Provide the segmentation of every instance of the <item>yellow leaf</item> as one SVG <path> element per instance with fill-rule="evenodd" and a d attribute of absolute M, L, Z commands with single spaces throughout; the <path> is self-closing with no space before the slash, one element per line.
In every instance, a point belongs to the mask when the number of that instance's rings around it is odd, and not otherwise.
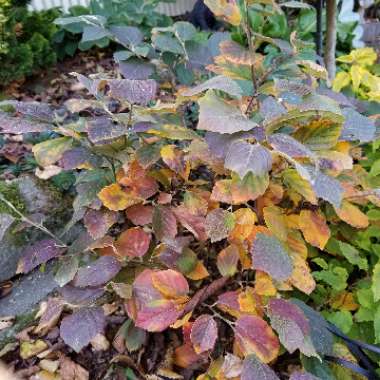
<path fill-rule="evenodd" d="M 48 347 L 47 343 L 40 339 L 39 340 L 27 342 L 22 342 L 20 348 L 20 354 L 21 358 L 25 360 L 37 355 L 38 354 L 47 349 Z"/>
<path fill-rule="evenodd" d="M 314 191 L 310 183 L 305 179 L 300 176 L 296 169 L 288 169 L 283 172 L 283 176 L 285 184 L 292 189 L 301 195 L 309 202 L 316 205 L 318 201 Z"/>
<path fill-rule="evenodd" d="M 242 16 L 241 16 L 239 8 L 235 2 L 231 3 L 226 0 L 204 0 L 205 3 L 216 16 L 224 18 L 224 20 L 235 26 L 239 26 L 241 22 Z"/>
<path fill-rule="evenodd" d="M 105 207 L 113 211 L 117 211 L 124 210 L 134 205 L 142 202 L 143 200 L 130 194 L 123 190 L 119 184 L 115 183 L 105 187 L 98 193 L 98 197 L 102 202 Z"/>
<path fill-rule="evenodd" d="M 375 63 L 377 59 L 377 54 L 376 52 L 373 48 L 367 47 L 363 48 L 361 48 L 354 50 L 348 55 L 341 56 L 337 58 L 338 63 L 339 62 L 355 64 L 362 66 L 370 66 L 374 64 Z"/>
<path fill-rule="evenodd" d="M 342 203 L 342 204 L 340 209 L 335 208 L 335 210 L 340 219 L 352 226 L 356 228 L 364 228 L 368 227 L 369 223 L 368 217 L 356 206 L 349 202 L 345 200 Z"/>
<path fill-rule="evenodd" d="M 258 295 L 263 296 L 269 296 L 267 297 L 275 296 L 277 293 L 276 287 L 275 287 L 271 278 L 267 273 L 260 271 L 257 270 L 255 274 L 255 291 Z"/>
<path fill-rule="evenodd" d="M 338 73 L 337 74 L 333 82 L 333 90 L 337 92 L 340 92 L 342 89 L 343 88 L 347 86 L 351 83 L 351 78 L 349 74 L 346 72 L 342 71 Z"/>
<path fill-rule="evenodd" d="M 63 153 L 72 147 L 73 140 L 68 137 L 61 137 L 59 138 L 51 139 L 37 144 L 33 146 L 32 150 L 35 156 L 37 163 L 42 166 L 46 167 L 54 164 L 62 157 Z"/>
<path fill-rule="evenodd" d="M 258 315 L 259 315 L 258 308 L 258 304 L 259 298 L 255 293 L 254 289 L 250 287 L 248 287 L 238 295 L 238 300 L 240 307 L 241 312 L 249 314 Z"/>
<path fill-rule="evenodd" d="M 352 65 L 350 69 L 350 73 L 351 77 L 353 90 L 356 92 L 358 91 L 363 78 L 366 73 L 367 70 L 364 69 L 358 65 Z"/>
<path fill-rule="evenodd" d="M 174 324 L 170 326 L 171 328 L 176 329 L 180 328 L 187 324 L 192 316 L 192 311 L 186 314 L 181 318 L 177 320 Z"/>
<path fill-rule="evenodd" d="M 288 231 L 285 216 L 282 209 L 276 206 L 268 206 L 263 209 L 264 219 L 267 226 L 272 233 L 278 238 L 284 242 L 287 238 Z"/>
<path fill-rule="evenodd" d="M 330 237 L 330 231 L 325 219 L 323 215 L 316 211 L 306 210 L 302 210 L 300 214 L 300 228 L 304 236 L 306 241 L 312 245 L 320 249 L 324 249 Z"/>
<path fill-rule="evenodd" d="M 343 291 L 331 299 L 330 303 L 331 307 L 337 310 L 339 310 L 356 311 L 359 307 L 359 306 L 355 301 L 353 293 L 349 292 Z"/>
<path fill-rule="evenodd" d="M 301 291 L 308 295 L 312 293 L 316 286 L 315 280 L 311 274 L 310 268 L 308 264 L 305 259 L 301 256 L 297 254 L 291 253 L 293 261 L 293 272 L 289 280 L 292 285 L 297 288 Z"/>
<path fill-rule="evenodd" d="M 234 212 L 235 219 L 235 223 L 234 227 L 229 236 L 230 241 L 242 242 L 248 238 L 252 232 L 253 227 L 257 221 L 257 217 L 255 213 L 251 209 L 247 208 L 240 208 Z"/>

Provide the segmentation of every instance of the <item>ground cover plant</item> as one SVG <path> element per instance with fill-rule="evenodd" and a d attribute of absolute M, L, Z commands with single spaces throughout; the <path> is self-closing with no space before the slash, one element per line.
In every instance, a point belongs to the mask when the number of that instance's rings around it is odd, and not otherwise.
<path fill-rule="evenodd" d="M 42 338 L 58 323 L 60 339 L 75 352 L 80 352 L 88 345 L 104 347 L 107 318 L 112 302 L 121 304 L 129 316 L 113 338 L 114 350 L 127 357 L 119 358 L 129 367 L 128 378 L 178 378 L 192 367 L 199 379 L 281 379 L 302 380 L 354 378 L 349 369 L 337 365 L 329 366 L 326 359 L 337 358 L 356 363 L 344 344 L 334 338 L 325 319 L 319 313 L 324 290 L 315 283 L 330 285 L 336 293 L 335 309 L 345 309 L 353 295 L 342 294 L 349 277 L 368 270 L 374 261 L 373 249 L 355 249 L 373 242 L 368 234 L 370 209 L 379 204 L 379 193 L 371 175 L 358 165 L 358 145 L 374 140 L 376 133 L 375 121 L 359 113 L 345 97 L 320 86 L 328 81 L 326 70 L 309 59 L 310 51 L 294 32 L 287 41 L 252 34 L 248 21 L 251 2 L 234 3 L 221 0 L 207 0 L 207 4 L 216 15 L 234 26 L 241 26 L 246 33 L 247 45 L 239 43 L 225 35 L 216 49 L 197 49 L 197 55 L 216 53 L 207 68 L 210 75 L 193 87 L 169 87 L 160 74 L 165 68 L 165 60 L 158 62 L 156 79 L 132 79 L 109 76 L 105 73 L 93 76 L 75 75 L 93 98 L 67 100 L 65 112 L 57 112 L 45 104 L 10 102 L 0 115 L 2 134 L 50 133 L 52 138 L 34 145 L 33 152 L 38 165 L 37 176 L 48 181 L 63 172 L 74 172 L 76 195 L 72 205 L 71 220 L 56 233 L 32 219 L 3 192 L 0 198 L 16 223 L 28 223 L 45 233 L 46 237 L 27 249 L 18 264 L 17 273 L 26 274 L 54 259 L 57 264 L 55 277 L 60 287 L 41 309 L 38 326 L 30 332 L 34 340 L 21 342 L 20 355 L 27 358 L 48 349 Z M 162 333 L 167 343 L 161 364 L 151 369 L 143 347 L 150 333 Z M 171 41 L 186 42 L 191 26 L 181 23 L 171 28 L 155 30 Z M 371 291 L 374 303 L 380 300 L 378 284 L 367 280 L 358 296 L 364 301 Z M 76 223 L 83 225 L 86 231 L 75 244 L 67 244 L 65 237 Z M 194 126 L 186 117 L 187 106 L 196 104 L 200 112 Z M 345 331 L 344 315 L 325 314 L 327 318 Z M 268 58 L 259 53 L 268 43 L 276 50 Z M 289 361 L 297 365 L 292 372 L 283 366 Z M 325 262 L 326 253 L 335 255 L 335 261 Z M 112 298 L 107 307 L 101 307 L 104 297 Z M 282 12 L 275 2 L 271 12 Z"/>

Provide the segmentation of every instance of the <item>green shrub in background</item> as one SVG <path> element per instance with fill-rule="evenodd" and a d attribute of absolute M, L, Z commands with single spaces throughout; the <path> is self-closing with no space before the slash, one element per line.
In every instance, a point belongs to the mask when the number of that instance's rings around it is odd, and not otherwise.
<path fill-rule="evenodd" d="M 52 65 L 56 63 L 57 57 L 52 41 L 52 39 L 57 30 L 56 26 L 53 22 L 60 14 L 59 9 L 54 9 L 36 12 L 31 12 L 27 10 L 25 1 L 18 1 L 14 3 L 7 0 L 3 0 L 0 4 L 0 59 L 1 63 L 0 70 L 0 83 L 4 85 L 8 84 L 12 81 L 22 79 L 23 77 L 31 75 L 41 69 Z"/>

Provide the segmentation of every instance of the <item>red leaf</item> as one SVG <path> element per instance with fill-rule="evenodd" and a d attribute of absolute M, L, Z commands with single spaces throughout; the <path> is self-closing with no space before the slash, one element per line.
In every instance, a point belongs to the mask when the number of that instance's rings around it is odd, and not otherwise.
<path fill-rule="evenodd" d="M 252 354 L 255 354 L 263 363 L 268 363 L 275 359 L 278 355 L 280 347 L 278 339 L 269 325 L 262 318 L 251 315 L 249 316 L 242 316 L 236 321 L 235 334 L 236 342 L 239 348 L 245 356 Z"/>
<path fill-rule="evenodd" d="M 158 206 L 154 208 L 153 217 L 153 230 L 157 239 L 161 241 L 168 239 L 174 239 L 177 234 L 177 224 L 176 219 L 174 214 L 170 208 L 166 206 Z"/>
<path fill-rule="evenodd" d="M 153 213 L 153 207 L 149 205 L 145 206 L 143 205 L 134 205 L 136 206 L 129 207 L 126 211 L 127 218 L 128 217 L 131 221 L 134 225 L 143 226 L 152 223 Z"/>
<path fill-rule="evenodd" d="M 119 237 L 115 244 L 117 254 L 123 257 L 141 257 L 145 255 L 148 251 L 151 239 L 151 235 L 139 227 L 135 227 L 127 230 L 122 233 Z"/>
<path fill-rule="evenodd" d="M 103 209 L 101 210 L 97 210 L 89 209 L 86 213 L 84 217 L 84 223 L 88 231 L 92 238 L 96 240 L 101 238 L 105 236 L 109 229 L 113 225 L 117 222 L 118 218 L 118 213 L 108 210 Z"/>
<path fill-rule="evenodd" d="M 183 206 L 179 206 L 173 210 L 175 215 L 182 226 L 192 233 L 195 237 L 201 241 L 207 240 L 207 236 L 205 228 L 205 223 L 206 219 L 202 216 L 192 214 Z"/>
<path fill-rule="evenodd" d="M 194 347 L 196 353 L 199 354 L 213 349 L 215 345 L 218 336 L 218 332 L 217 325 L 214 319 L 209 315 L 202 315 L 197 318 L 192 326 L 191 333 L 190 337 Z"/>

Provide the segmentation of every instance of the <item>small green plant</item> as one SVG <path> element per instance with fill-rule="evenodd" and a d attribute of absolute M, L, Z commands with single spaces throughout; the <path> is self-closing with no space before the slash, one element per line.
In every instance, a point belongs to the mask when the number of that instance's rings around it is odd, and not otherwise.
<path fill-rule="evenodd" d="M 11 7 L 10 5 L 3 8 L 0 17 L 0 58 L 1 62 L 0 73 L 0 79 L 1 85 L 5 85 L 13 80 L 17 80 L 33 74 L 37 71 L 55 64 L 57 57 L 52 42 L 51 42 L 57 28 L 52 21 L 60 14 L 56 9 L 38 12 L 29 12 L 26 7 Z"/>
<path fill-rule="evenodd" d="M 367 47 L 351 51 L 350 54 L 338 57 L 337 61 L 340 65 L 340 70 L 337 74 L 333 84 L 333 89 L 338 92 L 342 90 L 348 90 L 360 98 L 375 102 L 380 102 L 380 75 L 379 65 L 376 64 L 377 58 L 377 52 L 372 48 Z"/>

